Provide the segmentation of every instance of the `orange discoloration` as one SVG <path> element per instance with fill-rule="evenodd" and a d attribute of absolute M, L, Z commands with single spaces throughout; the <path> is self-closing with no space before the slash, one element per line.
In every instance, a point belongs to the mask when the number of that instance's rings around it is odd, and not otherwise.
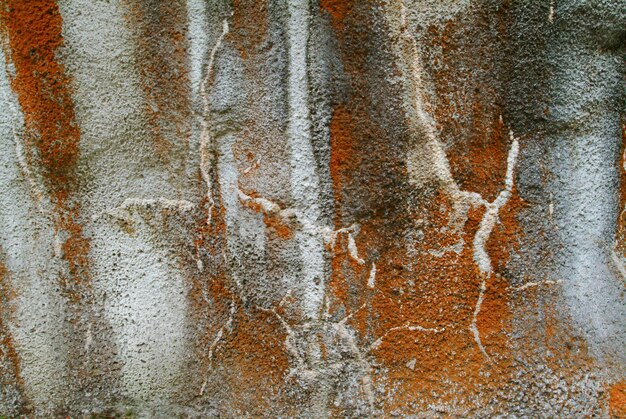
<path fill-rule="evenodd" d="M 133 27 L 138 29 L 136 38 L 139 76 L 141 76 L 141 85 L 146 97 L 145 108 L 151 130 L 155 148 L 160 159 L 167 163 L 171 163 L 173 152 L 186 146 L 190 131 L 191 110 L 187 27 L 187 15 L 186 2 L 179 0 L 164 1 L 149 1 L 130 2 L 128 19 Z"/>
<path fill-rule="evenodd" d="M 238 170 L 238 185 L 241 190 L 252 192 L 248 195 L 255 198 L 262 197 L 273 202 L 290 202 L 289 176 L 277 176 L 284 168 L 284 164 L 288 157 L 288 140 L 284 131 L 277 122 L 273 113 L 267 110 L 274 107 L 273 92 L 268 91 L 267 77 L 273 77 L 280 69 L 266 65 L 275 61 L 276 47 L 271 41 L 271 35 L 268 30 L 270 23 L 269 4 L 265 1 L 248 1 L 238 0 L 233 2 L 233 14 L 229 32 L 225 39 L 237 48 L 243 60 L 245 81 L 242 88 L 247 106 L 245 115 L 238 115 L 235 125 L 242 127 L 232 148 Z M 277 214 L 270 214 L 253 202 L 244 202 L 243 205 L 254 211 L 264 215 L 264 221 L 268 228 L 268 240 L 283 240 L 292 239 L 294 228 Z"/>
<path fill-rule="evenodd" d="M 492 260 L 494 272 L 486 281 L 487 288 L 476 324 L 489 359 L 483 355 L 470 329 L 483 277 L 474 259 L 473 241 L 485 212 L 483 205 L 469 209 L 466 222 L 457 230 L 453 228 L 454 202 L 434 186 L 413 192 L 407 184 L 406 157 L 387 148 L 390 142 L 400 149 L 409 130 L 395 127 L 407 123 L 390 105 L 386 110 L 380 103 L 381 97 L 403 97 L 400 87 L 382 82 L 372 60 L 367 28 L 372 17 L 355 6 L 349 9 L 349 18 L 342 18 L 341 28 L 334 24 L 345 71 L 350 83 L 350 95 L 335 107 L 331 124 L 331 170 L 335 199 L 335 229 L 356 222 L 361 227 L 354 241 L 364 264 L 356 263 L 348 254 L 346 237 L 338 237 L 333 254 L 330 290 L 331 310 L 353 315 L 348 322 L 357 333 L 359 344 L 381 369 L 373 378 L 388 390 L 378 399 L 383 412 L 410 413 L 427 410 L 431 404 L 461 405 L 468 409 L 478 408 L 489 400 L 510 378 L 512 361 L 508 333 L 511 327 L 510 287 L 506 269 L 510 251 L 516 247 L 520 233 L 516 219 L 521 203 L 516 193 L 500 211 L 500 220 L 489 238 L 486 249 Z M 508 151 L 511 145 L 503 123 L 492 109 L 484 111 L 480 102 L 473 102 L 474 124 L 450 153 L 451 164 L 461 189 L 479 191 L 488 202 L 493 200 L 504 187 Z M 367 282 L 374 262 L 377 268 L 373 288 Z M 452 111 L 438 114 L 446 124 L 453 122 Z M 459 97 L 459 105 L 464 104 L 467 98 Z M 395 67 L 383 61 L 378 65 Z"/>
<path fill-rule="evenodd" d="M 293 238 L 293 229 L 279 213 L 271 212 L 267 210 L 264 206 L 254 201 L 247 201 L 239 200 L 246 207 L 257 213 L 263 214 L 263 220 L 270 232 L 274 233 L 279 237 L 286 240 Z M 245 194 L 253 198 L 259 198 L 261 197 L 259 193 L 255 191 L 246 191 Z M 282 211 L 285 208 L 281 208 Z"/>
<path fill-rule="evenodd" d="M 228 372 L 224 379 L 227 387 L 232 394 L 237 394 L 237 397 L 231 398 L 235 409 L 257 415 L 267 411 L 280 396 L 280 390 L 285 384 L 284 379 L 289 368 L 290 364 L 285 347 L 285 332 L 279 321 L 273 313 L 263 310 L 251 309 L 239 313 L 236 320 L 237 330 L 236 334 L 229 339 L 224 348 L 221 357 L 222 364 Z M 254 411 L 250 411 L 250 406 L 254 406 Z"/>
<path fill-rule="evenodd" d="M 247 60 L 249 56 L 259 52 L 258 49 L 263 45 L 268 33 L 267 29 L 268 19 L 267 1 L 233 0 L 233 6 L 232 29 L 228 36 L 233 40 L 239 51 L 243 59 Z"/>
<path fill-rule="evenodd" d="M 424 211 L 423 215 L 426 219 L 423 240 L 412 245 L 419 258 L 410 269 L 402 259 L 411 258 L 400 249 L 386 256 L 386 263 L 379 261 L 378 281 L 381 293 L 376 296 L 373 303 L 378 323 L 374 330 L 374 336 L 383 336 L 389 328 L 407 324 L 443 330 L 439 333 L 424 331 L 399 330 L 387 337 L 375 354 L 380 361 L 389 368 L 388 379 L 401 384 L 395 392 L 386 395 L 386 411 L 409 408 L 412 403 L 449 403 L 460 402 L 469 407 L 478 399 L 485 397 L 508 379 L 508 366 L 511 360 L 508 352 L 506 332 L 510 321 L 506 279 L 493 275 L 487 281 L 487 291 L 477 323 L 482 342 L 491 359 L 487 360 L 480 351 L 469 329 L 478 297 L 481 275 L 473 259 L 472 240 L 485 209 L 470 210 L 465 228 L 457 234 L 447 229 L 451 212 L 447 198 L 439 196 Z M 466 243 L 460 252 L 449 251 L 442 254 L 432 254 L 449 241 L 454 243 L 461 239 Z M 406 363 L 412 359 L 417 360 L 413 370 L 407 368 Z"/>
<path fill-rule="evenodd" d="M 610 387 L 609 392 L 609 413 L 612 418 L 617 418 L 621 419 L 626 418 L 626 381 L 620 381 Z"/>
<path fill-rule="evenodd" d="M 360 165 L 359 156 L 355 148 L 355 141 L 353 137 L 354 122 L 349 111 L 345 107 L 340 105 L 333 110 L 333 114 L 330 125 L 330 173 L 333 184 L 335 201 L 338 206 L 343 205 L 343 198 L 347 182 Z M 342 221 L 339 212 L 335 221 L 336 225 L 341 225 Z"/>
<path fill-rule="evenodd" d="M 26 128 L 29 132 L 29 137 L 36 147 L 46 176 L 57 192 L 65 191 L 72 182 L 72 173 L 79 155 L 78 144 L 81 135 L 75 119 L 68 78 L 65 73 L 63 65 L 57 61 L 57 55 L 63 44 L 61 15 L 54 0 L 21 1 L 17 0 L 6 0 L 0 12 L 8 40 L 11 59 L 15 67 L 15 75 L 11 84 L 16 93 L 24 115 Z"/>
<path fill-rule="evenodd" d="M 486 250 L 492 261 L 495 274 L 488 280 L 482 308 L 477 320 L 477 326 L 480 333 L 489 341 L 495 341 L 489 337 L 499 333 L 501 344 L 506 342 L 504 335 L 510 328 L 509 320 L 512 314 L 509 299 L 510 287 L 503 275 L 506 275 L 506 266 L 510 258 L 511 251 L 519 250 L 519 241 L 522 235 L 521 230 L 516 219 L 517 214 L 522 210 L 524 204 L 514 187 L 512 196 L 508 202 L 500 211 L 497 223 L 486 245 Z"/>
<path fill-rule="evenodd" d="M 626 116 L 621 126 L 622 142 L 622 146 L 619 160 L 615 163 L 619 165 L 620 180 L 619 203 L 620 214 L 617 221 L 616 242 L 616 249 L 626 258 L 626 165 Z"/>
<path fill-rule="evenodd" d="M 344 21 L 351 11 L 353 6 L 354 0 L 320 0 L 320 8 L 328 13 L 331 17 L 333 26 L 337 32 L 342 30 L 344 26 Z"/>
<path fill-rule="evenodd" d="M 370 294 L 367 290 L 367 284 L 368 274 L 371 268 L 371 264 L 360 264 L 349 254 L 348 245 L 348 234 L 344 233 L 339 233 L 336 238 L 334 248 L 330 249 L 332 256 L 331 266 L 332 268 L 330 280 L 327 285 L 331 294 L 335 300 L 335 307 L 330 307 L 336 311 L 343 310 L 346 314 L 350 314 L 354 312 L 371 298 Z M 356 315 L 366 315 L 367 311 Z"/>
<path fill-rule="evenodd" d="M 21 414 L 29 414 L 31 411 L 30 401 L 26 398 L 24 391 L 24 382 L 21 372 L 21 359 L 16 349 L 13 337 L 9 328 L 7 320 L 10 319 L 12 313 L 11 300 L 15 297 L 15 293 L 9 283 L 9 272 L 5 265 L 0 260 L 0 385 L 4 391 L 10 391 L 12 387 L 19 395 L 21 399 L 19 409 Z"/>
<path fill-rule="evenodd" d="M 88 266 L 89 241 L 84 237 L 79 220 L 79 205 L 72 200 L 79 185 L 75 177 L 75 169 L 79 156 L 80 131 L 76 121 L 71 94 L 70 81 L 57 57 L 63 45 L 61 16 L 54 0 L 21 1 L 17 0 L 6 0 L 0 11 L 8 54 L 15 68 L 15 76 L 10 80 L 24 114 L 26 133 L 25 143 L 30 153 L 30 160 L 38 163 L 48 188 L 51 200 L 58 214 L 54 224 L 58 232 L 67 237 L 62 245 L 64 256 L 70 267 L 70 278 L 63 279 L 64 291 L 72 299 L 80 298 L 75 286 L 89 280 Z M 36 155 L 29 149 L 34 146 Z"/>
<path fill-rule="evenodd" d="M 437 25 L 430 26 L 423 41 L 429 47 L 423 61 L 430 74 L 435 89 L 430 109 L 441 131 L 441 137 L 449 146 L 446 151 L 453 176 L 462 189 L 479 193 L 491 202 L 503 188 L 506 169 L 507 141 L 508 133 L 501 116 L 501 109 L 497 83 L 483 83 L 481 79 L 489 73 L 493 79 L 496 68 L 494 61 L 497 53 L 496 49 L 504 37 L 503 33 L 486 30 L 485 26 L 501 18 L 502 11 L 495 15 L 478 9 L 475 16 L 462 16 L 448 21 L 441 27 Z M 486 43 L 477 37 L 476 31 L 489 39 Z M 480 42 L 467 41 L 478 38 Z M 467 68 L 476 69 L 468 73 Z"/>

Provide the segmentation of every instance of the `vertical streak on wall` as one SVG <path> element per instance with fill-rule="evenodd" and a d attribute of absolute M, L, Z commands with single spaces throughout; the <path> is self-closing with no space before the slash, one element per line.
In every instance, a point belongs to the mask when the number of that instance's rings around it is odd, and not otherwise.
<path fill-rule="evenodd" d="M 15 71 L 12 85 L 24 114 L 25 134 L 25 145 L 30 158 L 29 162 L 41 175 L 54 211 L 53 219 L 56 245 L 56 256 L 64 261 L 58 279 L 61 291 L 66 299 L 67 337 L 72 343 L 67 357 L 68 385 L 73 391 L 64 404 L 68 405 L 73 402 L 86 403 L 84 397 L 98 391 L 100 380 L 109 380 L 112 376 L 107 373 L 107 354 L 97 345 L 91 345 L 103 335 L 100 331 L 101 321 L 93 314 L 94 297 L 91 280 L 89 251 L 92 245 L 84 232 L 79 195 L 80 181 L 77 176 L 77 167 L 81 134 L 75 115 L 70 80 L 58 56 L 64 46 L 64 39 L 62 35 L 63 21 L 55 0 L 42 0 L 34 2 L 7 1 L 0 13 L 4 26 L 3 31 Z M 66 407 L 58 407 L 63 411 Z"/>
<path fill-rule="evenodd" d="M 37 157 L 52 201 L 57 211 L 56 228 L 66 237 L 61 245 L 64 258 L 68 261 L 70 277 L 63 280 L 63 286 L 70 300 L 78 301 L 81 297 L 79 286 L 88 282 L 87 257 L 89 243 L 83 236 L 82 227 L 78 222 L 78 204 L 72 201 L 77 184 L 74 173 L 79 151 L 80 131 L 75 121 L 73 105 L 69 89 L 69 81 L 64 71 L 63 65 L 57 62 L 56 55 L 63 44 L 61 33 L 62 21 L 55 1 L 33 3 L 9 2 L 2 16 L 16 74 L 12 84 L 24 113 L 29 145 L 36 148 Z"/>
<path fill-rule="evenodd" d="M 585 34 L 573 32 L 569 25 L 557 28 L 548 45 L 549 64 L 553 67 L 553 75 L 550 81 L 549 130 L 551 169 L 556 175 L 550 185 L 555 200 L 554 215 L 558 235 L 563 247 L 559 252 L 557 269 L 561 279 L 565 281 L 564 292 L 572 317 L 596 356 L 622 362 L 626 359 L 626 307 L 624 297 L 624 283 L 612 266 L 611 254 L 618 213 L 619 170 L 616 164 L 619 159 L 621 140 L 620 112 L 623 108 L 624 70 L 623 57 L 609 50 L 601 51 L 601 39 L 585 40 Z M 573 5 L 570 16 L 564 18 L 570 25 L 583 17 L 576 13 L 590 13 L 584 4 L 579 12 Z"/>
<path fill-rule="evenodd" d="M 134 55 L 137 60 L 137 71 L 141 79 L 145 115 L 155 156 L 166 168 L 170 177 L 169 181 L 174 184 L 180 183 L 180 188 L 185 188 L 184 183 L 187 179 L 184 175 L 184 153 L 188 146 L 192 118 L 188 71 L 189 67 L 187 21 L 188 16 L 187 5 L 184 0 L 173 0 L 165 1 L 144 0 L 129 2 L 126 19 L 129 23 L 129 29 L 134 32 Z"/>
<path fill-rule="evenodd" d="M 305 0 L 289 1 L 289 17 L 287 33 L 289 49 L 288 99 L 289 113 L 288 133 L 291 147 L 291 179 L 295 206 L 302 216 L 305 223 L 309 225 L 317 225 L 321 218 L 319 182 L 311 141 L 311 125 L 309 103 L 309 78 L 307 65 L 309 33 L 309 1 Z M 296 238 L 301 250 L 304 274 L 302 279 L 308 292 L 303 301 L 305 315 L 310 318 L 315 318 L 319 313 L 324 292 L 324 250 L 322 237 L 304 231 L 297 231 Z"/>
<path fill-rule="evenodd" d="M 21 359 L 17 352 L 13 335 L 11 328 L 11 319 L 13 310 L 11 306 L 11 301 L 15 296 L 15 292 L 13 291 L 9 282 L 11 279 L 7 268 L 4 263 L 5 256 L 2 247 L 0 247 L 0 404 L 7 405 L 12 407 L 11 414 L 16 416 L 21 415 L 32 414 L 30 401 L 26 397 L 23 377 L 21 371 Z"/>
<path fill-rule="evenodd" d="M 19 293 L 13 305 L 15 323 L 20 325 L 14 332 L 13 338 L 22 361 L 21 374 L 24 380 L 24 389 L 29 395 L 34 408 L 58 403 L 66 394 L 63 377 L 66 348 L 62 341 L 64 322 L 61 315 L 59 290 L 55 282 L 47 279 L 56 275 L 60 261 L 53 256 L 52 249 L 54 238 L 52 220 L 48 220 L 47 213 L 49 202 L 45 203 L 41 189 L 26 161 L 25 153 L 22 142 L 24 121 L 17 99 L 11 89 L 9 77 L 10 67 L 5 58 L 4 51 L 0 48 L 0 109 L 4 109 L 0 116 L 0 188 L 3 192 L 0 196 L 0 244 L 6 252 L 6 266 L 12 273 L 12 282 Z"/>
<path fill-rule="evenodd" d="M 203 99 L 200 96 L 201 90 L 201 86 L 205 72 L 207 51 L 210 51 L 209 38 L 207 33 L 208 25 L 206 6 L 204 1 L 194 0 L 188 0 L 186 5 L 188 26 L 189 50 L 189 77 L 191 85 L 192 101 L 199 105 Z"/>

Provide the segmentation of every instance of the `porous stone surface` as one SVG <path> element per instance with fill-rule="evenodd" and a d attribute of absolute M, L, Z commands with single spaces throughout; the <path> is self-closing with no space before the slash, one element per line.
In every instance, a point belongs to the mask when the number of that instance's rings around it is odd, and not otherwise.
<path fill-rule="evenodd" d="M 0 0 L 0 417 L 416 416 L 421 417 L 626 417 L 626 119 L 625 106 L 626 0 Z"/>

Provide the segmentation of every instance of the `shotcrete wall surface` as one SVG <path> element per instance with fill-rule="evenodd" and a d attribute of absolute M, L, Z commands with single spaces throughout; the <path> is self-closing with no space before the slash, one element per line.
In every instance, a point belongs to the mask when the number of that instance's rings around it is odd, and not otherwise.
<path fill-rule="evenodd" d="M 626 0 L 0 0 L 0 417 L 356 417 L 373 416 L 476 417 L 626 417 Z"/>

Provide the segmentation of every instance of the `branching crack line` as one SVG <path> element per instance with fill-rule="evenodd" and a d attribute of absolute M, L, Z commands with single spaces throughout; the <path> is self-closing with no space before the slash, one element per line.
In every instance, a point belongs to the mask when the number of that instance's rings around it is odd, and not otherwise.
<path fill-rule="evenodd" d="M 297 342 L 298 342 L 296 334 L 293 329 L 285 319 L 273 308 L 270 309 L 259 307 L 260 310 L 271 313 L 277 318 L 286 332 L 285 347 L 294 359 L 296 363 L 296 367 L 292 368 L 287 378 L 288 378 L 302 372 L 310 370 L 306 365 L 305 360 L 297 349 Z"/>
<path fill-rule="evenodd" d="M 253 204 L 259 207 L 264 215 L 271 215 L 276 216 L 287 222 L 291 220 L 296 221 L 305 233 L 310 235 L 321 236 L 324 242 L 329 245 L 334 252 L 336 241 L 339 234 L 346 234 L 348 239 L 348 253 L 352 259 L 356 261 L 359 265 L 363 265 L 367 262 L 359 256 L 355 238 L 358 233 L 359 226 L 357 224 L 333 230 L 329 227 L 316 225 L 310 222 L 298 211 L 292 208 L 281 208 L 281 206 L 274 202 L 262 197 L 253 197 L 238 188 L 238 195 L 239 199 L 242 203 Z"/>
<path fill-rule="evenodd" d="M 473 244 L 474 250 L 474 260 L 478 267 L 481 273 L 481 281 L 480 290 L 473 314 L 470 329 L 479 348 L 485 357 L 489 360 L 491 360 L 482 343 L 477 325 L 477 319 L 480 312 L 486 290 L 487 281 L 492 274 L 493 269 L 491 260 L 485 248 L 487 242 L 498 218 L 500 209 L 507 204 L 512 194 L 512 190 L 514 185 L 514 170 L 516 165 L 519 152 L 519 142 L 510 131 L 511 145 L 507 159 L 507 167 L 505 181 L 505 188 L 499 194 L 494 201 L 490 203 L 481 198 L 486 209 L 474 238 Z"/>
<path fill-rule="evenodd" d="M 511 287 L 512 290 L 517 291 L 522 291 L 530 288 L 534 288 L 545 285 L 557 285 L 562 283 L 562 281 L 560 280 L 543 280 L 545 281 L 533 282 L 528 282 L 522 285 L 514 287 Z"/>
<path fill-rule="evenodd" d="M 129 221 L 128 217 L 131 210 L 142 208 L 150 209 L 152 208 L 156 208 L 184 213 L 192 211 L 196 205 L 190 201 L 184 200 L 177 200 L 160 197 L 158 198 L 128 198 L 124 200 L 122 204 L 117 207 L 107 210 L 102 213 L 93 216 L 91 220 L 96 221 L 105 215 L 108 215 L 122 220 Z"/>
<path fill-rule="evenodd" d="M 230 333 L 232 332 L 232 329 L 237 306 L 234 299 L 231 299 L 230 304 L 229 316 L 225 323 L 222 325 L 216 334 L 208 349 L 208 353 L 209 367 L 212 367 L 213 358 L 215 351 L 220 343 L 223 337 L 226 330 Z M 208 378 L 206 378 L 203 383 L 199 395 L 201 396 L 204 394 L 208 380 Z"/>
<path fill-rule="evenodd" d="M 199 149 L 200 153 L 200 165 L 201 175 L 207 189 L 206 196 L 209 205 L 206 222 L 209 227 L 213 224 L 212 216 L 215 208 L 214 187 L 214 177 L 212 172 L 215 171 L 214 140 L 211 134 L 210 117 L 210 103 L 208 89 L 214 75 L 215 60 L 218 52 L 222 46 L 224 39 L 229 32 L 229 23 L 226 17 L 222 22 L 222 30 L 209 54 L 205 72 L 205 76 L 200 86 L 200 96 L 202 99 L 202 112 L 200 120 L 201 129 Z M 232 297 L 230 304 L 229 317 L 217 332 L 208 349 L 209 366 L 212 365 L 214 354 L 224 335 L 225 331 L 232 332 L 233 323 L 237 308 L 236 300 Z M 204 393 L 206 385 L 208 381 L 208 376 L 204 382 L 200 392 L 200 396 Z M 202 266 L 200 259 L 198 258 L 199 270 Z M 241 289 L 241 284 L 236 280 L 237 287 Z"/>
<path fill-rule="evenodd" d="M 229 26 L 228 19 L 224 19 L 222 23 L 222 31 L 211 51 L 209 55 L 209 59 L 206 68 L 206 75 L 200 86 L 200 95 L 202 98 L 203 112 L 200 121 L 201 126 L 200 141 L 200 164 L 201 174 L 207 189 L 207 198 L 209 205 L 207 220 L 207 225 L 212 225 L 212 214 L 215 206 L 215 202 L 213 194 L 211 172 L 213 169 L 213 163 L 212 149 L 214 146 L 209 122 L 210 110 L 210 103 L 208 95 L 208 87 L 214 72 L 215 58 L 217 53 L 221 47 L 225 37 L 229 32 Z"/>
<path fill-rule="evenodd" d="M 356 358 L 358 364 L 363 372 L 361 379 L 361 383 L 370 408 L 370 412 L 374 413 L 375 397 L 373 385 L 371 376 L 372 372 L 372 367 L 365 354 L 360 349 L 352 333 L 347 329 L 346 324 L 349 318 L 364 307 L 364 305 L 340 321 L 332 324 L 337 334 L 348 343 L 350 350 Z"/>
<path fill-rule="evenodd" d="M 512 194 L 514 179 L 514 171 L 519 151 L 519 142 L 510 131 L 511 144 L 507 160 L 505 187 L 493 202 L 488 202 L 479 193 L 462 190 L 453 177 L 447 157 L 429 117 L 423 106 L 424 97 L 419 65 L 419 56 L 416 41 L 409 31 L 405 4 L 402 0 L 400 4 L 400 37 L 407 43 L 400 53 L 405 54 L 407 50 L 408 70 L 412 84 L 410 91 L 411 102 L 409 116 L 414 126 L 415 135 L 423 137 L 425 142 L 417 142 L 421 146 L 408 158 L 408 166 L 418 185 L 424 176 L 434 177 L 453 200 L 453 215 L 450 223 L 455 230 L 462 229 L 467 219 L 467 212 L 472 207 L 484 206 L 486 210 L 473 241 L 474 252 L 473 256 L 482 276 L 479 296 L 473 313 L 470 329 L 481 352 L 489 359 L 487 352 L 482 344 L 476 323 L 486 291 L 486 282 L 492 272 L 491 260 L 485 248 L 487 242 L 498 218 L 499 211 L 508 201 Z M 418 169 L 431 171 L 425 175 Z M 431 158 L 424 158 L 424 152 Z"/>

